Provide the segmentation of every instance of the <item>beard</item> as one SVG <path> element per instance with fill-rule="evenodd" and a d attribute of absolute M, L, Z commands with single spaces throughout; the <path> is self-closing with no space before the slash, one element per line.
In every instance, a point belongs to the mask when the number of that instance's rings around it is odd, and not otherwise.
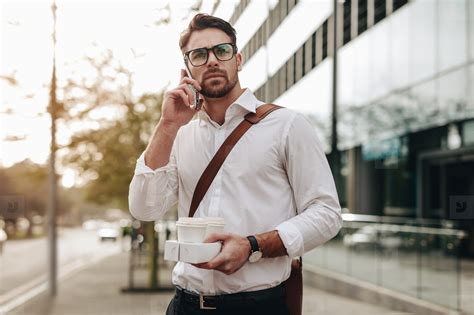
<path fill-rule="evenodd" d="M 238 81 L 236 74 L 231 82 L 228 77 L 228 76 L 221 72 L 215 72 L 223 75 L 222 77 L 206 79 L 201 84 L 202 89 L 198 92 L 202 95 L 207 98 L 220 98 L 225 96 L 234 88 Z M 223 87 L 221 81 L 224 81 Z"/>

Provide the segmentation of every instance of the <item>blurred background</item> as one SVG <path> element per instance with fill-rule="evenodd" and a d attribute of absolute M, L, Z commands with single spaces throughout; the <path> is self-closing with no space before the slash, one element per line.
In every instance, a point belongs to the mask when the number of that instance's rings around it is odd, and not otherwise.
<path fill-rule="evenodd" d="M 179 35 L 194 14 L 202 11 L 226 19 L 237 29 L 237 45 L 246 63 L 239 74 L 241 85 L 254 91 L 259 99 L 288 107 L 305 114 L 323 143 L 334 175 L 343 211 L 344 227 L 335 239 L 305 255 L 305 314 L 389 313 L 432 314 L 474 314 L 474 0 L 276 0 L 82 1 L 62 0 L 16 1 L 0 0 L 0 314 L 103 314 L 162 313 L 171 297 L 170 282 L 171 263 L 163 261 L 163 241 L 175 238 L 176 210 L 170 211 L 162 221 L 145 223 L 133 220 L 128 213 L 128 188 L 138 156 L 144 150 L 160 114 L 163 92 L 177 85 L 183 63 L 178 44 Z"/>

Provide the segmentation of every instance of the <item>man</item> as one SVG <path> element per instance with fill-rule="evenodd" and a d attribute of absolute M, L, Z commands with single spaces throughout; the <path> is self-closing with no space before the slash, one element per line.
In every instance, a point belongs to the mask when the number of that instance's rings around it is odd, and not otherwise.
<path fill-rule="evenodd" d="M 221 253 L 209 262 L 195 265 L 178 262 L 173 271 L 173 282 L 177 287 L 176 295 L 169 305 L 167 314 L 279 314 L 288 314 L 282 282 L 289 277 L 291 258 L 297 257 L 334 237 L 341 227 L 340 209 L 333 179 L 322 148 L 311 126 L 302 115 L 288 109 L 280 109 L 270 114 L 244 134 L 225 161 L 196 212 L 195 217 L 223 217 L 226 222 L 225 233 L 211 234 L 205 242 L 222 242 Z M 129 197 L 130 211 L 135 218 L 146 221 L 157 220 L 178 201 L 178 217 L 187 217 L 195 187 L 202 173 L 224 140 L 249 112 L 254 112 L 263 103 L 257 100 L 250 90 L 241 88 L 238 77 L 243 61 L 242 55 L 237 51 L 235 30 L 224 20 L 204 14 L 197 14 L 181 36 L 180 46 L 192 78 L 186 76 L 186 72 L 181 69 L 181 81 L 178 87 L 166 93 L 163 101 L 162 114 L 147 148 L 138 160 L 134 177 L 131 183 Z M 187 85 L 192 85 L 202 96 L 202 109 L 197 113 L 198 119 L 192 120 L 195 113 L 193 92 Z M 262 260 L 253 252 L 264 254 Z"/>

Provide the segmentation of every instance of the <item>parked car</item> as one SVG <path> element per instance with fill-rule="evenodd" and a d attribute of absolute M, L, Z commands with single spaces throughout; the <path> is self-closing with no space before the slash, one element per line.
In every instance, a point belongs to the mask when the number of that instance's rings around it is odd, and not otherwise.
<path fill-rule="evenodd" d="M 8 238 L 6 232 L 2 229 L 4 228 L 0 228 L 0 254 L 2 254 L 3 250 L 4 243 L 6 242 L 7 238 Z"/>
<path fill-rule="evenodd" d="M 119 227 L 112 224 L 102 224 L 97 230 L 97 234 L 101 241 L 111 240 L 112 241 L 116 241 L 119 236 Z"/>

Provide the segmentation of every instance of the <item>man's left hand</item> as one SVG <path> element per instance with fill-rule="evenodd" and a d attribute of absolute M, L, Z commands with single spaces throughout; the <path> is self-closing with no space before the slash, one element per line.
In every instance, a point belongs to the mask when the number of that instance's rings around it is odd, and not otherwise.
<path fill-rule="evenodd" d="M 248 239 L 239 235 L 227 233 L 212 233 L 203 241 L 206 243 L 216 242 L 218 241 L 222 242 L 221 252 L 213 259 L 207 263 L 193 264 L 196 267 L 206 269 L 212 269 L 217 270 L 229 275 L 237 271 L 247 262 L 251 248 Z"/>

